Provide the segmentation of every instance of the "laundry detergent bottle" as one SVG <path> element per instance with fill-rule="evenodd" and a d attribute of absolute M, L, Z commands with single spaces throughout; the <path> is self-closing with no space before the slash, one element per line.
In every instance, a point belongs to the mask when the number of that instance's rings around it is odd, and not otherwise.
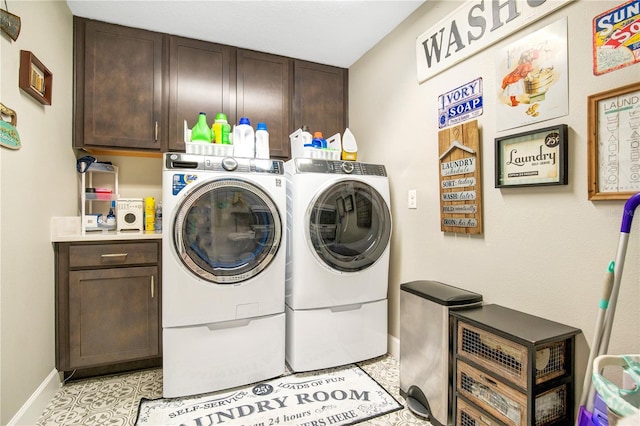
<path fill-rule="evenodd" d="M 200 112 L 196 123 L 193 127 L 191 133 L 191 142 L 202 142 L 211 143 L 213 138 L 212 136 L 212 132 L 208 125 L 206 115 L 204 112 Z"/>
<path fill-rule="evenodd" d="M 224 143 L 228 144 L 230 139 L 227 137 L 225 142 L 224 142 L 225 138 L 223 138 L 223 133 L 230 134 L 230 126 L 228 123 L 226 115 L 223 113 L 217 113 L 215 119 L 213 126 L 212 124 L 213 138 L 214 142 L 220 144 Z"/>
<path fill-rule="evenodd" d="M 270 159 L 269 139 L 269 135 L 266 124 L 260 121 L 257 125 L 255 135 L 255 158 L 264 159 Z"/>
<path fill-rule="evenodd" d="M 242 117 L 239 122 L 238 125 L 234 126 L 233 133 L 233 147 L 235 157 L 254 158 L 255 156 L 255 134 L 248 117 Z"/>
<path fill-rule="evenodd" d="M 318 131 L 314 132 L 313 137 L 311 144 L 314 148 L 327 148 L 327 142 L 324 138 L 322 132 Z"/>

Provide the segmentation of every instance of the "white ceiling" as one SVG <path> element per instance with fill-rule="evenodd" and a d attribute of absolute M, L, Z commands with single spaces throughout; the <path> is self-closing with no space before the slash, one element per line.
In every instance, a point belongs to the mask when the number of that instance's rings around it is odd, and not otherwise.
<path fill-rule="evenodd" d="M 331 0 L 264 0 L 260 1 L 238 0 L 193 1 L 183 0 L 140 0 L 132 1 L 110 0 L 68 0 L 68 4 L 73 15 L 114 23 L 275 54 L 341 67 L 348 68 L 426 0 L 359 0 L 353 1 Z"/>

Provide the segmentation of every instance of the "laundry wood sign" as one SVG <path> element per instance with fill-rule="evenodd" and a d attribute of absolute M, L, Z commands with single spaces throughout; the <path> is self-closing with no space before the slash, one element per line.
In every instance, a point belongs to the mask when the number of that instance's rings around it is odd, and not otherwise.
<path fill-rule="evenodd" d="M 446 232 L 477 234 L 482 234 L 482 220 L 481 173 L 479 135 L 477 120 L 455 126 L 438 132 L 439 156 L 439 176 L 441 231 Z"/>

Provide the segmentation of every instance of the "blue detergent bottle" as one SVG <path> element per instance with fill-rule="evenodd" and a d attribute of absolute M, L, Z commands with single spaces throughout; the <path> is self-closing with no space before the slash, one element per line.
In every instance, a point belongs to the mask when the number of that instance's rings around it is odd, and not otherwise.
<path fill-rule="evenodd" d="M 322 132 L 318 131 L 315 131 L 313 135 L 313 140 L 312 138 L 311 145 L 315 148 L 327 148 L 327 143 L 323 136 Z"/>

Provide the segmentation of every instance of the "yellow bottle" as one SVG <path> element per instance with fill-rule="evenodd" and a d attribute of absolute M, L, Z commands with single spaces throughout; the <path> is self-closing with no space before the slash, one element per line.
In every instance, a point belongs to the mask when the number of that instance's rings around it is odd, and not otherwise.
<path fill-rule="evenodd" d="M 145 231 L 154 231 L 155 221 L 155 199 L 152 197 L 146 197 L 144 200 L 145 212 L 144 217 L 145 221 L 144 227 Z"/>
<path fill-rule="evenodd" d="M 225 143 L 224 133 L 228 135 L 230 131 L 230 126 L 228 123 L 226 115 L 222 113 L 216 114 L 214 125 L 212 125 L 213 137 L 213 142 L 220 144 L 224 143 L 228 144 L 229 143 L 228 139 Z"/>

